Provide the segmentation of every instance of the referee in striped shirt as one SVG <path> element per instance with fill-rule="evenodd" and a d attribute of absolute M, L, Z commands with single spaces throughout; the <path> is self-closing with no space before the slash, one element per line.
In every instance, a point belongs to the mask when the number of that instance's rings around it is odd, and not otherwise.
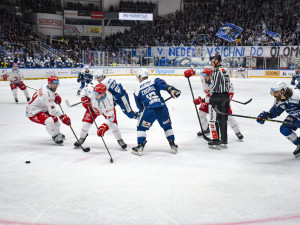
<path fill-rule="evenodd" d="M 213 108 L 216 107 L 220 111 L 225 113 L 229 113 L 229 96 L 228 91 L 229 93 L 230 80 L 229 76 L 226 72 L 221 70 L 221 62 L 222 60 L 220 54 L 215 54 L 210 57 L 211 65 L 215 68 L 212 77 L 212 84 L 210 87 L 210 91 L 211 95 L 209 103 Z M 213 134 L 213 140 L 207 144 L 213 146 L 218 146 L 226 148 L 227 146 L 227 125 L 228 115 L 222 115 L 218 114 L 216 117 L 216 121 L 215 125 L 217 133 L 217 136 Z M 218 137 L 221 133 L 221 139 Z"/>

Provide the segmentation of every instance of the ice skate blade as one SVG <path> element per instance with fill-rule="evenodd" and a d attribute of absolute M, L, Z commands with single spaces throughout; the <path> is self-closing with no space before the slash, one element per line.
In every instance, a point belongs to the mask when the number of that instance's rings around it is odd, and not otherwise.
<path fill-rule="evenodd" d="M 211 145 L 208 147 L 214 150 L 220 150 L 220 147 L 217 145 Z"/>
<path fill-rule="evenodd" d="M 142 152 L 140 151 L 136 151 L 132 150 L 131 153 L 132 154 L 139 156 L 141 156 Z"/>
<path fill-rule="evenodd" d="M 177 152 L 178 147 L 174 146 L 172 147 L 171 148 L 172 151 L 175 155 Z"/>
<path fill-rule="evenodd" d="M 227 144 L 220 144 L 219 147 L 222 148 L 227 149 Z"/>
<path fill-rule="evenodd" d="M 299 158 L 300 157 L 300 153 L 299 153 L 295 155 L 294 154 L 295 158 Z"/>

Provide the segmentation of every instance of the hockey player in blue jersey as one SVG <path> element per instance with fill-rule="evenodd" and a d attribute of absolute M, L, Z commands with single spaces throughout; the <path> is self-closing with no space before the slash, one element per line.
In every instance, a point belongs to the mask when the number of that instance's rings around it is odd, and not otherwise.
<path fill-rule="evenodd" d="M 149 130 L 153 123 L 157 120 L 162 128 L 164 129 L 166 137 L 174 154 L 176 154 L 178 146 L 174 142 L 175 139 L 170 118 L 168 109 L 160 93 L 161 90 L 165 90 L 174 98 L 180 96 L 180 91 L 172 86 L 168 85 L 165 81 L 159 78 L 154 79 L 148 79 L 149 73 L 147 69 L 140 69 L 137 73 L 137 79 L 139 80 L 139 84 L 134 94 L 137 107 L 139 108 L 139 116 L 137 128 L 137 138 L 138 146 L 132 148 L 132 154 L 141 155 L 143 150 L 146 143 L 146 131 Z"/>
<path fill-rule="evenodd" d="M 292 85 L 296 85 L 296 87 L 294 88 L 300 89 L 300 66 L 296 66 L 295 69 L 295 73 L 292 77 L 291 85 L 292 83 Z M 297 84 L 294 82 L 297 81 Z"/>
<path fill-rule="evenodd" d="M 77 95 L 80 95 L 81 90 L 85 87 L 85 85 L 90 83 L 93 79 L 93 76 L 89 69 L 89 66 L 84 66 L 82 71 L 78 74 L 77 82 L 79 83 L 80 81 L 81 85 L 77 92 Z"/>
<path fill-rule="evenodd" d="M 123 88 L 122 84 L 116 82 L 113 78 L 107 77 L 104 75 L 103 70 L 97 70 L 94 76 L 96 80 L 100 83 L 100 82 L 106 86 L 108 91 L 113 95 L 114 101 L 115 103 L 119 105 L 125 115 L 132 119 L 136 119 L 137 118 L 136 113 L 132 110 L 127 92 Z"/>
<path fill-rule="evenodd" d="M 290 141 L 297 146 L 293 153 L 296 158 L 300 156 L 300 139 L 295 132 L 300 126 L 300 91 L 296 89 L 292 90 L 293 89 L 287 87 L 287 85 L 283 82 L 279 81 L 274 83 L 271 87 L 271 95 L 275 97 L 275 103 L 271 109 L 267 112 L 265 111 L 260 114 L 257 118 L 257 122 L 264 125 L 265 119 L 279 117 L 285 110 L 289 114 L 284 121 L 280 128 L 280 132 Z"/>

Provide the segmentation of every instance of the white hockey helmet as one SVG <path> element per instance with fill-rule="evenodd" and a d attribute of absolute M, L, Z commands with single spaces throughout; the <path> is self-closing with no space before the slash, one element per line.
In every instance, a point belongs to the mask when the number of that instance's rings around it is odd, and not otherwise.
<path fill-rule="evenodd" d="M 94 74 L 94 78 L 97 79 L 99 77 L 101 77 L 101 79 L 104 79 L 105 77 L 103 70 L 104 69 L 98 69 L 100 70 L 96 70 Z"/>
<path fill-rule="evenodd" d="M 281 81 L 278 81 L 274 83 L 271 87 L 270 93 L 273 97 L 274 96 L 274 92 L 278 91 L 277 92 L 281 95 L 284 95 L 286 91 L 287 87 L 286 83 L 285 83 Z M 284 90 L 284 93 L 281 93 L 281 90 Z"/>
<path fill-rule="evenodd" d="M 84 65 L 83 69 L 89 69 L 91 68 L 87 65 Z"/>
<path fill-rule="evenodd" d="M 137 80 L 139 77 L 140 75 L 141 77 L 142 78 L 147 77 L 148 79 L 149 73 L 148 69 L 144 68 L 142 68 L 138 70 L 136 74 Z"/>

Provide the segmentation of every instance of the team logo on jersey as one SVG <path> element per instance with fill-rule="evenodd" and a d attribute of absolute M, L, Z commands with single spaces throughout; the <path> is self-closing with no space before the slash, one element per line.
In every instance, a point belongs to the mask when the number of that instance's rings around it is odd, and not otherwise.
<path fill-rule="evenodd" d="M 151 124 L 151 123 L 148 122 L 143 120 L 141 127 L 142 126 L 148 128 L 150 128 Z"/>
<path fill-rule="evenodd" d="M 168 120 L 164 121 L 163 124 L 166 124 L 170 122 L 169 118 Z"/>

